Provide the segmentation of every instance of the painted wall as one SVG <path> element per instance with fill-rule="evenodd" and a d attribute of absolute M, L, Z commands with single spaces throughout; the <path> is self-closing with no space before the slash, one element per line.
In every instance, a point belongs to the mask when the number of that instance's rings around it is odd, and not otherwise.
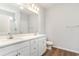
<path fill-rule="evenodd" d="M 56 5 L 51 7 L 51 8 L 47 10 L 46 17 L 46 32 L 49 40 L 53 41 L 54 42 L 54 46 L 63 48 L 76 51 L 79 51 L 79 4 L 56 4 Z"/>

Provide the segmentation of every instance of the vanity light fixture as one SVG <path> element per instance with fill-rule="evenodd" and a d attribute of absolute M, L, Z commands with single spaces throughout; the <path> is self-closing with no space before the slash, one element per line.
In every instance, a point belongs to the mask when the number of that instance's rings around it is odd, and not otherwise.
<path fill-rule="evenodd" d="M 19 8 L 23 10 L 24 9 L 23 5 L 24 4 L 19 2 L 15 4 L 19 5 Z"/>
<path fill-rule="evenodd" d="M 37 10 L 35 11 L 39 11 L 39 8 L 34 4 L 32 4 L 32 9 Z"/>
<path fill-rule="evenodd" d="M 29 4 L 17 3 L 19 6 L 19 8 L 23 10 L 25 8 L 26 8 L 31 11 L 37 14 L 39 13 L 39 8 L 33 3 L 30 4 L 29 2 Z"/>
<path fill-rule="evenodd" d="M 37 13 L 38 15 L 39 9 L 35 4 L 28 4 L 27 8 L 33 12 Z"/>

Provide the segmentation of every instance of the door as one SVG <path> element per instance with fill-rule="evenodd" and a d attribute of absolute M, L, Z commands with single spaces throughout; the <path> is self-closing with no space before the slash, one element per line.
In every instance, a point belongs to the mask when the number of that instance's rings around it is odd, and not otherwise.
<path fill-rule="evenodd" d="M 38 48 L 39 50 L 38 41 L 39 43 L 38 39 L 33 39 L 35 40 L 31 40 L 31 56 L 39 56 L 39 51 Z"/>

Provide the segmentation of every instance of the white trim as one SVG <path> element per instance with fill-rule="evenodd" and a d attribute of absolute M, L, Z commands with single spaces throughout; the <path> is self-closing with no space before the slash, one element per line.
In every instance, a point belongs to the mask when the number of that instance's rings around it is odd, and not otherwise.
<path fill-rule="evenodd" d="M 79 54 L 79 51 L 71 50 L 66 48 L 54 46 L 53 47 L 61 49 L 72 52 L 77 53 Z"/>

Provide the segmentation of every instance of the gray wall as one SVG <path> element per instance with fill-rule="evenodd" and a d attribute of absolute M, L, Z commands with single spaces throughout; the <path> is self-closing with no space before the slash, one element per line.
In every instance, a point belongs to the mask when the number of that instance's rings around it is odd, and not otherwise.
<path fill-rule="evenodd" d="M 57 5 L 56 5 L 47 10 L 46 17 L 46 32 L 48 36 L 48 39 L 54 42 L 54 46 L 57 47 L 59 47 L 71 50 L 78 51 L 79 51 L 79 4 L 59 4 Z"/>

